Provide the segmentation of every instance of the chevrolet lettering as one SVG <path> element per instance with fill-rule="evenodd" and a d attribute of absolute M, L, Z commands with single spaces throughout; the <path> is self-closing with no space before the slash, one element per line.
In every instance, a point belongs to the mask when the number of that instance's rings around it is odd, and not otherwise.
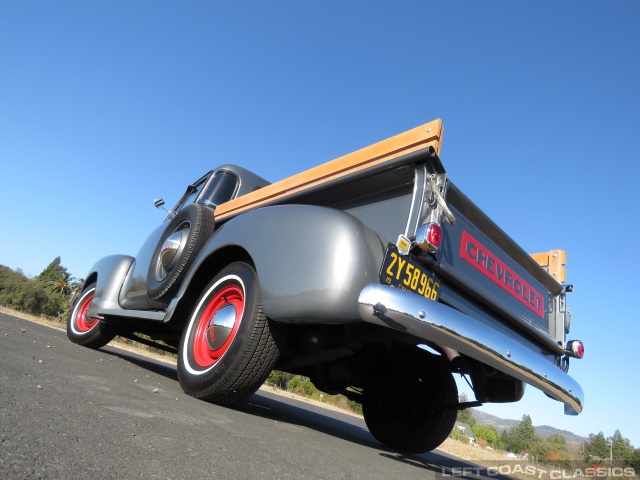
<path fill-rule="evenodd" d="M 540 317 L 544 319 L 543 299 L 542 295 L 486 248 L 466 231 L 462 233 L 462 238 L 460 252 L 460 256 L 478 270 L 484 275 L 534 312 Z"/>

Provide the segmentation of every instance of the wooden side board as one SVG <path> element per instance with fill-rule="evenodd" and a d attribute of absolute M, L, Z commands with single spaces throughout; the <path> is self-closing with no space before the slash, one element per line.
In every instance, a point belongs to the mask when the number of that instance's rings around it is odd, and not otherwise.
<path fill-rule="evenodd" d="M 431 147 L 439 154 L 443 132 L 442 120 L 438 119 L 433 121 L 369 146 L 283 180 L 276 182 L 261 189 L 225 203 L 218 206 L 215 213 L 216 219 L 221 220 L 268 203 L 277 201 L 287 196 L 385 162 L 403 155 Z"/>
<path fill-rule="evenodd" d="M 541 266 L 546 268 L 548 272 L 558 283 L 562 283 L 566 282 L 566 251 L 562 250 L 552 250 L 548 252 L 530 254 L 533 259 Z"/>

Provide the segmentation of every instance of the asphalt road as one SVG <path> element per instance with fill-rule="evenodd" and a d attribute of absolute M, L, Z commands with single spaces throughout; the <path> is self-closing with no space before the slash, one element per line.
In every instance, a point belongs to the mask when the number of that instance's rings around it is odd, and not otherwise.
<path fill-rule="evenodd" d="M 0 479 L 36 478 L 57 479 L 138 479 L 236 479 L 429 479 L 450 476 L 452 469 L 472 466 L 441 452 L 418 455 L 405 455 L 384 448 L 370 435 L 361 419 L 262 391 L 237 408 L 220 407 L 184 395 L 177 381 L 175 367 L 109 346 L 97 351 L 75 345 L 68 341 L 64 332 L 0 313 Z"/>

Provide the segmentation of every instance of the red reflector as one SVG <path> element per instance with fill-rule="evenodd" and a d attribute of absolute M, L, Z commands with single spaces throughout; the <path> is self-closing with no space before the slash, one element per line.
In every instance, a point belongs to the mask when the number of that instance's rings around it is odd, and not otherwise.
<path fill-rule="evenodd" d="M 442 238 L 442 231 L 441 227 L 437 224 L 431 223 L 428 228 L 427 235 L 427 241 L 432 245 L 437 248 L 439 248 L 441 244 Z"/>
<path fill-rule="evenodd" d="M 572 340 L 567 343 L 567 353 L 571 356 L 575 358 L 583 358 L 584 354 L 584 345 L 582 341 L 576 340 Z"/>
<path fill-rule="evenodd" d="M 416 232 L 415 243 L 420 248 L 431 253 L 435 253 L 441 245 L 443 232 L 438 223 L 426 223 L 419 227 Z"/>

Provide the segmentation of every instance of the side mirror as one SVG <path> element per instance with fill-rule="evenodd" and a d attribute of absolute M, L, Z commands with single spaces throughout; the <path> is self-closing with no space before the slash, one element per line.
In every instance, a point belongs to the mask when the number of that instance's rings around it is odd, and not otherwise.
<path fill-rule="evenodd" d="M 163 199 L 154 199 L 154 205 L 155 207 L 160 209 L 160 208 L 167 212 L 169 216 L 169 218 L 173 218 L 175 215 L 175 213 L 169 211 L 164 207 L 165 203 Z"/>

